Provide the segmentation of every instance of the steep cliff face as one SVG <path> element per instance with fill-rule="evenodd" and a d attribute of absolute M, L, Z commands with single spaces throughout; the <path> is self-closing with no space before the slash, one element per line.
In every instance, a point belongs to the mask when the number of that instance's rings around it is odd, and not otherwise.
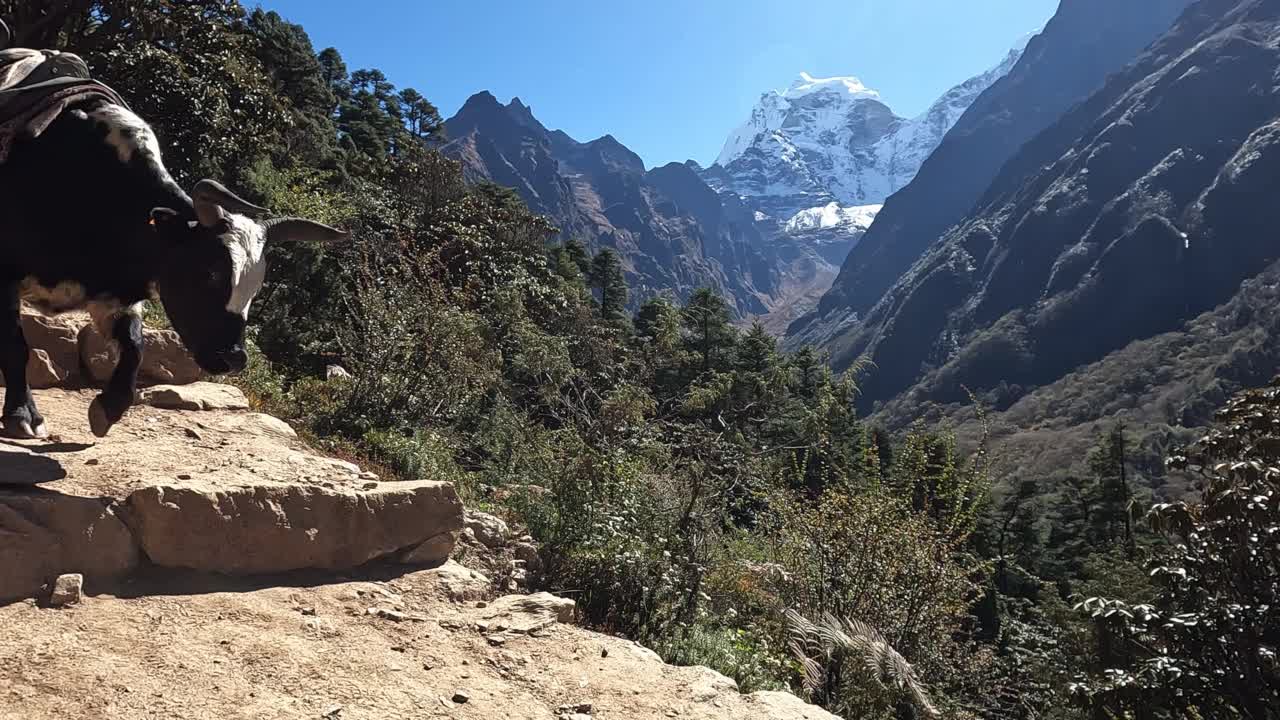
<path fill-rule="evenodd" d="M 445 126 L 451 140 L 443 152 L 460 161 L 469 180 L 487 181 L 515 189 L 533 210 L 557 222 L 563 238 L 578 238 L 594 249 L 611 246 L 621 254 L 635 304 L 649 296 L 669 292 L 682 299 L 701 285 L 715 288 L 732 301 L 739 315 L 765 312 L 778 288 L 777 272 L 762 252 L 762 238 L 751 212 L 734 198 L 721 198 L 688 166 L 676 163 L 648 171 L 639 157 L 610 135 L 582 143 L 563 132 L 547 130 L 518 98 L 503 106 L 490 93 L 478 93 Z"/>
<path fill-rule="evenodd" d="M 997 408 L 1016 401 L 1030 388 L 1046 385 L 1133 342 L 1180 329 L 1189 319 L 1231 300 L 1245 280 L 1265 270 L 1280 254 L 1272 235 L 1280 217 L 1274 198 L 1280 189 L 1280 91 L 1273 80 L 1280 57 L 1280 4 L 1270 0 L 1202 0 L 1127 68 L 1016 154 L 990 185 L 977 210 L 944 235 L 854 327 L 838 336 L 832 346 L 841 364 L 866 351 L 880 367 L 863 387 L 869 401 L 889 399 L 909 389 L 916 401 L 956 402 L 969 390 L 987 393 Z"/>
<path fill-rule="evenodd" d="M 1152 0 L 1148 2 L 1114 2 L 1110 0 L 1063 0 L 1058 12 L 1038 35 L 1031 39 L 1022 55 L 1007 73 L 979 95 L 922 166 L 911 182 L 888 199 L 874 226 L 851 253 L 830 292 L 821 301 L 818 311 L 791 327 L 792 342 L 826 343 L 856 323 L 946 230 L 966 217 L 1005 165 L 1028 141 L 1060 119 L 1070 108 L 1101 88 L 1107 77 L 1133 60 L 1141 50 L 1166 31 L 1191 0 Z M 1011 183 L 1034 168 L 1011 176 Z"/>

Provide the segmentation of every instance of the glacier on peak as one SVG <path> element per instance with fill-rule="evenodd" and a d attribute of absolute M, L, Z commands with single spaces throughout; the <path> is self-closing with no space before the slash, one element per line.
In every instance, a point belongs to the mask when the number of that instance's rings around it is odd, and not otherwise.
<path fill-rule="evenodd" d="M 854 231 L 866 231 L 884 205 L 876 204 L 860 206 L 842 206 L 835 201 L 826 205 L 802 210 L 793 215 L 784 225 L 785 231 L 792 234 L 813 230 L 823 230 L 839 227 Z"/>
<path fill-rule="evenodd" d="M 846 76 L 823 78 L 816 78 L 806 72 L 802 71 L 799 76 L 785 92 L 777 93 L 786 99 L 794 99 L 815 92 L 830 91 L 843 92 L 852 96 L 861 97 L 878 98 L 880 93 L 866 87 L 859 78 L 852 76 Z"/>

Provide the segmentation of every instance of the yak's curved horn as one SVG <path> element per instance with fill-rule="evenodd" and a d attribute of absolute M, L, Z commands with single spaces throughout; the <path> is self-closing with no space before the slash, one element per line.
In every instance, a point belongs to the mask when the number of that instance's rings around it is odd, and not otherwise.
<path fill-rule="evenodd" d="M 317 222 L 301 218 L 284 217 L 271 219 L 263 222 L 267 243 L 290 242 L 297 242 L 323 244 L 330 244 L 345 241 L 350 238 L 350 232 L 336 229 Z"/>
<path fill-rule="evenodd" d="M 0 50 L 7 49 L 12 37 L 11 31 L 1 18 L 0 20 Z"/>
<path fill-rule="evenodd" d="M 254 216 L 269 213 L 267 209 L 252 204 L 244 200 L 216 181 L 208 179 L 198 181 L 192 193 L 192 199 L 200 224 L 209 228 L 222 219 L 224 210 Z"/>

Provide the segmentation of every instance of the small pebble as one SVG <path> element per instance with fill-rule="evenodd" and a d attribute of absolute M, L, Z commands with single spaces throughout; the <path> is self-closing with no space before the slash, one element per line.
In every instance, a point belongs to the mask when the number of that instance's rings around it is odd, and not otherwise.
<path fill-rule="evenodd" d="M 452 700 L 456 703 L 463 704 L 467 703 L 470 699 L 470 695 L 463 691 L 457 691 L 452 695 Z"/>

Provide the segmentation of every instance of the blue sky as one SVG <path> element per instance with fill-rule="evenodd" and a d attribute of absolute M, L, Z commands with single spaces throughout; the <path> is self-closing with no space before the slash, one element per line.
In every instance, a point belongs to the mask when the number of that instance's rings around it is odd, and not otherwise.
<path fill-rule="evenodd" d="M 1058 0 L 506 0 L 372 0 L 358 5 L 347 0 L 248 0 L 305 26 L 317 49 L 336 46 L 352 69 L 377 66 L 399 87 L 416 87 L 448 117 L 473 93 L 488 89 L 504 102 L 518 95 L 544 124 L 586 141 L 610 132 L 652 166 L 692 158 L 704 164 L 714 159 L 730 131 L 745 120 L 762 91 L 787 87 L 801 70 L 816 76 L 857 75 L 902 116 L 918 114 L 949 87 L 996 64 L 1021 35 L 1042 26 L 1052 16 Z"/>

